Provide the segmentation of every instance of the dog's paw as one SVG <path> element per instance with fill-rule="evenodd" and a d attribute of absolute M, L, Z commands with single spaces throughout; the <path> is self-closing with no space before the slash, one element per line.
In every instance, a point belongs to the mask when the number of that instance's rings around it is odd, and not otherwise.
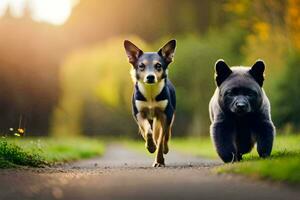
<path fill-rule="evenodd" d="M 154 143 L 155 142 L 146 142 L 146 145 L 145 145 L 147 149 L 150 153 L 154 153 L 156 151 L 156 147 Z"/>
<path fill-rule="evenodd" d="M 156 150 L 156 146 L 153 140 L 152 135 L 148 134 L 150 135 L 147 135 L 147 140 L 145 145 L 148 150 L 150 153 L 154 153 Z"/>
<path fill-rule="evenodd" d="M 166 154 L 169 152 L 169 148 L 167 143 L 164 143 L 163 148 L 163 153 Z"/>
<path fill-rule="evenodd" d="M 161 163 L 154 162 L 152 166 L 155 167 L 165 167 L 165 164 Z"/>
<path fill-rule="evenodd" d="M 259 154 L 260 158 L 268 158 L 270 155 L 266 153 L 261 153 Z"/>

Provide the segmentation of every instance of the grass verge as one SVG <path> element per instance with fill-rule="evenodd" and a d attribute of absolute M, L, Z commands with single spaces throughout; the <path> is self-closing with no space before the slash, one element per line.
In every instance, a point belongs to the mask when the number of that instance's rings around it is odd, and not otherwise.
<path fill-rule="evenodd" d="M 195 156 L 199 156 L 209 158 L 218 158 L 218 156 L 209 137 L 204 137 L 200 138 L 196 137 L 198 138 L 175 138 L 170 141 L 170 149 L 172 149 L 180 151 L 186 153 L 191 154 Z"/>
<path fill-rule="evenodd" d="M 245 158 L 242 162 L 231 164 L 227 164 L 223 166 L 216 168 L 217 173 L 225 173 L 240 174 L 245 175 L 256 178 L 260 178 L 278 181 L 282 181 L 290 183 L 300 183 L 300 135 L 277 136 L 274 145 L 273 151 L 271 157 L 264 159 L 260 159 L 257 154 L 255 149 L 250 154 L 245 156 Z"/>
<path fill-rule="evenodd" d="M 104 150 L 104 143 L 97 139 L 79 138 L 14 138 L 2 138 L 0 141 L 0 168 L 11 168 L 20 166 L 41 167 L 47 165 L 51 165 L 57 163 L 87 158 L 94 156 L 98 156 L 103 154 Z"/>

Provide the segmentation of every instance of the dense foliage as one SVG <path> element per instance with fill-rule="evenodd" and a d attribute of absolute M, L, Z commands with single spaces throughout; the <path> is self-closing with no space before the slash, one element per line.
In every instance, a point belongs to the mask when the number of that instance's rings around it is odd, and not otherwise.
<path fill-rule="evenodd" d="M 300 48 L 299 39 L 300 5 L 299 0 L 252 0 L 211 0 L 189 0 L 185 1 L 169 0 L 153 1 L 150 5 L 148 0 L 114 1 L 105 4 L 102 0 L 91 0 L 78 2 L 66 24 L 56 27 L 32 21 L 29 9 L 22 18 L 13 18 L 8 10 L 0 20 L 0 91 L 2 95 L 0 102 L 0 132 L 6 134 L 10 128 L 22 128 L 30 135 L 46 135 L 49 129 L 55 135 L 81 134 L 124 135 L 137 136 L 137 128 L 131 116 L 130 102 L 132 86 L 129 74 L 130 67 L 123 48 L 123 39 L 130 39 L 145 50 L 154 51 L 171 38 L 176 38 L 178 42 L 174 63 L 170 65 L 170 77 L 177 87 L 178 105 L 174 135 L 208 134 L 209 122 L 207 107 L 209 99 L 215 87 L 213 77 L 214 72 L 213 67 L 216 60 L 223 57 L 229 65 L 251 65 L 259 58 L 266 62 L 266 80 L 264 86 L 272 105 L 273 117 L 278 128 L 289 127 L 299 131 L 299 121 L 297 103 L 297 81 L 299 54 L 291 52 L 298 52 Z"/>

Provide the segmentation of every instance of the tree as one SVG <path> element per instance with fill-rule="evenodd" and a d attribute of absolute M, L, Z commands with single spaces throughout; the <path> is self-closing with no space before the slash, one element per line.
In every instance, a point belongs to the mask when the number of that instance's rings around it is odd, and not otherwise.
<path fill-rule="evenodd" d="M 286 125 L 291 125 L 295 130 L 300 131 L 300 103 L 299 105 L 300 97 L 300 88 L 299 90 L 300 82 L 300 67 L 299 69 L 300 63 L 300 51 L 298 50 L 293 53 L 288 59 L 286 70 L 281 80 L 278 84 L 277 91 L 278 91 L 277 98 L 275 98 L 274 105 L 276 109 L 274 113 L 274 118 L 277 126 L 282 127 Z"/>

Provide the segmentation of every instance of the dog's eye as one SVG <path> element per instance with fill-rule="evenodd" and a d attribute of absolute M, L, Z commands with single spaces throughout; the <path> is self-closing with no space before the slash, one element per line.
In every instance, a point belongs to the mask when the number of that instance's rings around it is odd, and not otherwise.
<path fill-rule="evenodd" d="M 225 92 L 225 96 L 231 96 L 229 97 L 234 96 L 233 92 L 230 90 L 229 90 Z"/>
<path fill-rule="evenodd" d="M 252 98 L 256 96 L 256 93 L 252 92 L 248 93 L 247 96 L 250 96 L 248 97 Z"/>
<path fill-rule="evenodd" d="M 146 70 L 145 69 L 145 65 L 142 63 L 138 65 L 138 68 L 142 71 Z"/>
<path fill-rule="evenodd" d="M 161 71 L 162 67 L 163 66 L 159 63 L 157 63 L 155 64 L 155 68 L 157 71 Z"/>

